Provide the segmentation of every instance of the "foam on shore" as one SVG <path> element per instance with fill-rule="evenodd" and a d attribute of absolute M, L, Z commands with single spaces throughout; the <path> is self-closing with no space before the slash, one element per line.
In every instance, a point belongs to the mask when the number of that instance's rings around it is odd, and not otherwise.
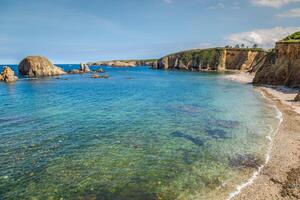
<path fill-rule="evenodd" d="M 259 167 L 257 171 L 255 171 L 249 179 L 245 182 L 244 182 L 237 186 L 235 191 L 230 193 L 228 198 L 226 199 L 229 200 L 230 200 L 237 196 L 242 190 L 243 189 L 253 184 L 254 182 L 254 181 L 260 173 L 264 167 L 270 160 L 271 155 L 272 151 L 273 143 L 273 139 L 277 132 L 278 132 L 279 128 L 283 121 L 283 115 L 281 111 L 279 110 L 275 104 L 271 105 L 276 111 L 277 112 L 276 117 L 279 121 L 279 122 L 275 131 L 274 130 L 270 125 L 270 133 L 267 137 L 267 138 L 269 141 L 269 147 L 265 157 L 265 163 Z M 260 92 L 264 98 L 270 101 L 270 99 L 266 97 L 264 93 L 262 91 Z"/>

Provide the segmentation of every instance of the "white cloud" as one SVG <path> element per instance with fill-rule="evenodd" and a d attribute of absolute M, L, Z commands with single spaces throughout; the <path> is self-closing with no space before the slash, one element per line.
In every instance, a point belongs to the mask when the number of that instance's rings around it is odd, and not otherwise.
<path fill-rule="evenodd" d="M 172 1 L 174 0 L 163 0 L 164 2 L 169 4 L 174 2 Z"/>
<path fill-rule="evenodd" d="M 228 39 L 230 44 L 232 45 L 239 44 L 244 44 L 247 46 L 252 46 L 253 44 L 257 44 L 261 47 L 268 48 L 273 47 L 276 42 L 281 39 L 289 35 L 290 34 L 300 30 L 300 27 L 273 27 L 275 28 L 267 29 L 257 29 L 252 31 L 246 32 L 237 33 L 229 35 L 226 39 Z"/>
<path fill-rule="evenodd" d="M 281 18 L 287 18 L 300 17 L 300 8 L 296 8 L 292 9 L 286 12 L 282 13 L 278 15 L 277 16 Z"/>
<path fill-rule="evenodd" d="M 300 0 L 251 0 L 253 4 L 260 6 L 264 6 L 278 8 L 291 3 L 300 2 Z"/>

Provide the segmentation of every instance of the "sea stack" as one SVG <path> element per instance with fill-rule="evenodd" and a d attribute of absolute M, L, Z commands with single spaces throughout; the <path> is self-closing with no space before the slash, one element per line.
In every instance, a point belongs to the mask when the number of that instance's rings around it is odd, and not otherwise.
<path fill-rule="evenodd" d="M 5 66 L 3 69 L 2 73 L 0 75 L 0 81 L 7 82 L 7 83 L 11 83 L 17 81 L 18 77 L 14 75 L 14 71 L 8 66 Z"/>
<path fill-rule="evenodd" d="M 51 63 L 46 57 L 38 56 L 28 56 L 21 61 L 18 67 L 19 73 L 19 74 L 24 75 L 30 77 L 52 76 L 54 76 L 66 74 L 66 73 L 63 69 L 56 66 Z"/>
<path fill-rule="evenodd" d="M 89 73 L 91 71 L 87 64 L 83 63 L 80 63 L 80 71 L 84 73 Z"/>

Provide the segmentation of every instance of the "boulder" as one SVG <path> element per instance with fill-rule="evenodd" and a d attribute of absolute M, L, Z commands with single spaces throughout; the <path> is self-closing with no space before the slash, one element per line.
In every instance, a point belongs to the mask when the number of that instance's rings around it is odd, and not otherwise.
<path fill-rule="evenodd" d="M 18 77 L 14 75 L 14 71 L 8 66 L 5 66 L 3 69 L 2 73 L 0 75 L 0 81 L 3 81 L 9 83 L 17 81 Z"/>
<path fill-rule="evenodd" d="M 87 73 L 91 71 L 87 64 L 81 63 L 80 64 L 80 71 L 84 73 Z"/>
<path fill-rule="evenodd" d="M 38 56 L 28 56 L 21 61 L 18 67 L 19 73 L 19 74 L 24 75 L 30 77 L 50 76 L 54 76 L 66 74 L 66 73 L 63 69 L 56 66 L 51 63 L 46 57 Z"/>

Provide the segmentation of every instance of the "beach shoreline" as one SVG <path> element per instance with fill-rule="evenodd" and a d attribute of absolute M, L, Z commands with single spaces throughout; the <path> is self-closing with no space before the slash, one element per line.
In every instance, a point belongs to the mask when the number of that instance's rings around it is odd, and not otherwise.
<path fill-rule="evenodd" d="M 255 90 L 262 93 L 263 96 L 282 113 L 282 121 L 273 137 L 271 153 L 270 154 L 270 158 L 257 174 L 254 174 L 256 178 L 251 177 L 247 182 L 251 181 L 251 184 L 247 184 L 243 183 L 237 191 L 233 191 L 232 196 L 228 199 L 237 200 L 262 200 L 260 199 L 269 200 L 291 200 L 300 198 L 300 117 L 300 103 L 292 101 L 297 94 L 297 90 L 284 87 L 262 86 L 256 86 Z M 245 84 L 249 84 L 252 82 L 253 76 L 246 73 L 239 73 L 230 75 L 225 78 Z"/>

